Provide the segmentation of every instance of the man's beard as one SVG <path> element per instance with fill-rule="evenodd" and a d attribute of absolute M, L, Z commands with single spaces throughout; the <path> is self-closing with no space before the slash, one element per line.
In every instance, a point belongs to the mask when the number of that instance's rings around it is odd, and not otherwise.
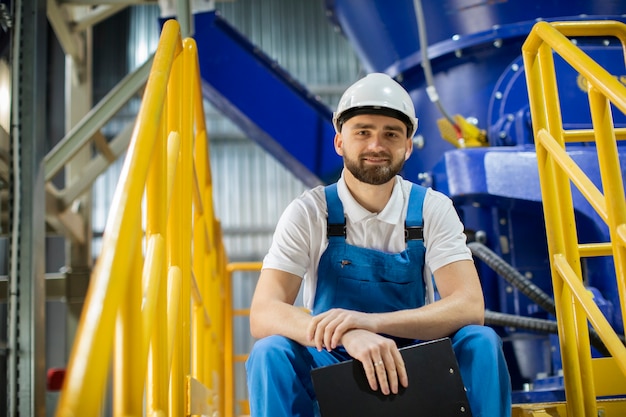
<path fill-rule="evenodd" d="M 373 185 L 378 185 L 385 184 L 397 175 L 401 170 L 405 160 L 394 162 L 392 156 L 386 153 L 369 153 L 359 155 L 359 158 L 355 160 L 344 155 L 343 159 L 346 167 L 356 179 L 362 182 Z M 365 157 L 382 157 L 390 159 L 390 165 L 377 165 L 366 167 L 363 158 Z"/>

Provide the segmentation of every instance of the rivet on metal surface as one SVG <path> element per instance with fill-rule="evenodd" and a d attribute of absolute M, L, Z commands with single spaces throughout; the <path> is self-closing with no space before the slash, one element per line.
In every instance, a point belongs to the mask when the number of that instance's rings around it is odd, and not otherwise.
<path fill-rule="evenodd" d="M 423 148 L 425 144 L 425 140 L 423 136 L 424 135 L 418 134 L 420 135 L 416 135 L 413 139 L 413 144 L 417 149 L 421 149 Z"/>

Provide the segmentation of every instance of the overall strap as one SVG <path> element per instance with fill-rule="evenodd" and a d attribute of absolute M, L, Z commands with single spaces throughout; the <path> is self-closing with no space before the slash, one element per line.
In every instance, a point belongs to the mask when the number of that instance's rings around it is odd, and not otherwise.
<path fill-rule="evenodd" d="M 342 204 L 337 192 L 337 184 L 334 183 L 325 187 L 325 193 L 328 213 L 327 222 L 327 233 L 328 239 L 339 237 L 346 238 L 346 222 Z"/>
<path fill-rule="evenodd" d="M 406 220 L 405 221 L 405 241 L 414 240 L 423 240 L 423 218 L 422 213 L 423 203 L 427 189 L 416 184 L 412 184 L 409 200 Z M 329 239 L 336 237 L 346 238 L 346 222 L 342 204 L 337 193 L 337 184 L 334 183 L 325 187 L 325 194 L 327 205 L 328 214 L 327 223 L 327 235 Z"/>
<path fill-rule="evenodd" d="M 423 204 L 426 194 L 427 188 L 421 186 L 416 184 L 412 184 L 405 223 L 405 241 L 414 240 L 423 240 Z"/>

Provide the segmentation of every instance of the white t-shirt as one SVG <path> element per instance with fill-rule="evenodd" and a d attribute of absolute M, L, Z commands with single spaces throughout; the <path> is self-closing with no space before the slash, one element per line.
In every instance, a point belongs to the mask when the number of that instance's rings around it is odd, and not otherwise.
<path fill-rule="evenodd" d="M 278 222 L 270 249 L 263 262 L 263 268 L 276 269 L 291 273 L 303 279 L 303 297 L 304 307 L 312 309 L 316 291 L 318 263 L 328 244 L 326 235 L 327 217 L 327 210 L 324 186 L 319 186 L 305 192 L 288 205 Z M 404 224 L 412 183 L 397 176 L 390 200 L 382 211 L 378 213 L 370 212 L 357 203 L 349 191 L 342 176 L 337 185 L 337 191 L 346 215 L 347 243 L 359 247 L 365 247 L 391 253 L 399 253 L 406 249 Z M 467 246 L 462 224 L 449 198 L 440 192 L 428 188 L 423 207 L 424 233 L 424 243 L 426 248 L 424 276 L 429 296 L 427 300 L 432 301 L 432 284 L 429 271 L 435 271 L 439 268 L 455 261 L 472 259 L 471 253 Z"/>

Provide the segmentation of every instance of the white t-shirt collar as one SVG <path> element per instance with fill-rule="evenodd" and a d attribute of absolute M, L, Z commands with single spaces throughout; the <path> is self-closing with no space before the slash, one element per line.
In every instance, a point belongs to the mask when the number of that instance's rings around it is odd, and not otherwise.
<path fill-rule="evenodd" d="M 370 212 L 359 204 L 352 195 L 348 189 L 344 179 L 344 175 L 342 171 L 342 175 L 337 184 L 337 189 L 338 195 L 344 207 L 344 211 L 346 215 L 353 223 L 357 223 L 373 217 L 380 221 L 395 225 L 399 223 L 401 219 L 402 212 L 404 205 L 404 198 L 401 185 L 400 177 L 396 176 L 393 190 L 390 199 L 383 210 L 378 214 Z"/>

